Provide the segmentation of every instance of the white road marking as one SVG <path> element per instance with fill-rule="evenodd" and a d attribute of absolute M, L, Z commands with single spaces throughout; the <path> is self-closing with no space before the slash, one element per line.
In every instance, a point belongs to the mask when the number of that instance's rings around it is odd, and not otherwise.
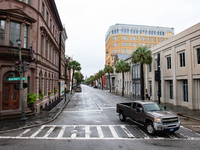
<path fill-rule="evenodd" d="M 48 137 L 55 128 L 55 126 L 52 126 L 49 130 L 44 136 L 44 138 Z"/>
<path fill-rule="evenodd" d="M 122 125 L 121 127 L 126 134 L 127 134 L 129 138 L 134 138 L 134 137 L 131 133 L 125 126 L 126 125 Z"/>
<path fill-rule="evenodd" d="M 17 136 L 17 137 L 21 137 L 25 134 L 31 130 L 32 129 L 28 129 L 26 130 Z"/>
<path fill-rule="evenodd" d="M 119 137 L 115 130 L 113 126 L 109 125 L 109 128 L 114 138 L 119 138 Z"/>
<path fill-rule="evenodd" d="M 191 137 L 182 133 L 176 133 L 179 134 L 183 137 L 181 139 L 177 134 L 177 136 L 173 134 L 165 134 L 169 136 L 165 137 L 163 137 L 155 136 L 150 138 L 150 137 L 145 134 L 142 130 L 135 125 L 131 125 L 136 129 L 141 132 L 144 136 L 139 137 L 135 137 L 127 128 L 128 125 L 43 125 L 35 132 L 30 136 L 28 137 L 26 137 L 26 133 L 30 132 L 32 131 L 33 133 L 32 129 L 27 129 L 17 136 L 0 136 L 0 139 L 51 139 L 58 140 L 60 139 L 65 140 L 69 139 L 84 140 L 200 140 L 200 136 L 198 137 Z M 101 127 L 109 127 L 111 134 L 112 132 L 112 137 L 104 137 L 103 130 L 102 132 L 103 128 Z M 84 127 L 85 129 L 85 137 L 79 137 L 78 135 L 79 131 L 76 130 L 76 127 Z M 115 128 L 113 127 L 121 127 L 117 129 L 124 131 L 124 133 L 128 136 L 123 138 L 118 135 Z M 45 127 L 51 127 L 43 137 L 37 137 L 37 136 Z M 98 137 L 91 137 L 91 127 L 95 127 L 97 129 Z M 49 137 L 49 135 L 53 132 L 55 128 L 61 129 L 58 135 L 58 136 L 53 137 Z M 72 127 L 73 128 L 69 137 L 63 137 L 66 128 L 70 128 Z M 197 134 L 193 133 L 196 135 L 199 135 Z"/>
<path fill-rule="evenodd" d="M 89 139 L 90 137 L 90 130 L 89 126 L 85 126 L 85 138 Z"/>
<path fill-rule="evenodd" d="M 44 129 L 45 126 L 43 125 L 44 126 L 40 126 L 42 127 L 35 132 L 35 133 L 30 136 L 30 138 L 32 138 L 36 137 L 39 133 L 40 132 Z"/>
<path fill-rule="evenodd" d="M 101 127 L 102 126 L 97 126 L 97 129 L 100 140 L 101 139 L 105 138 L 104 137 Z"/>
<path fill-rule="evenodd" d="M 63 137 L 63 136 L 66 126 L 63 126 L 60 131 L 57 137 L 58 139 Z"/>

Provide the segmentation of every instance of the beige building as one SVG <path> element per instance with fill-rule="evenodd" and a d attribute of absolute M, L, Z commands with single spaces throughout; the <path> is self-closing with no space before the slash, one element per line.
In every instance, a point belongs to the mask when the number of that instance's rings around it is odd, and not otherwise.
<path fill-rule="evenodd" d="M 59 90 L 59 79 L 63 82 L 65 75 L 65 56 L 65 52 L 64 43 L 67 38 L 66 33 L 63 28 L 54 0 L 1 0 L 0 3 L 0 113 L 1 115 L 5 114 L 20 113 L 22 108 L 21 103 L 21 97 L 23 96 L 25 111 L 29 111 L 27 104 L 27 93 L 35 93 L 39 95 L 39 88 L 44 93 L 44 97 L 41 99 L 37 98 L 36 111 L 39 111 L 53 102 L 58 99 L 60 91 Z M 29 86 L 23 90 L 24 94 L 20 96 L 20 90 L 14 90 L 14 84 L 19 84 L 19 81 L 9 81 L 8 78 L 19 77 L 19 72 L 15 71 L 15 60 L 19 60 L 19 52 L 16 40 L 21 38 L 22 42 L 21 46 L 22 60 L 25 60 L 30 63 L 29 66 L 28 71 L 22 73 L 26 79 L 25 81 Z M 30 48 L 31 44 L 34 52 L 33 55 L 35 59 L 33 61 L 30 52 Z M 58 89 L 57 93 L 54 93 L 54 89 Z M 51 91 L 52 95 L 48 95 L 49 91 Z M 62 38 L 61 42 L 58 41 Z"/>
<path fill-rule="evenodd" d="M 190 109 L 195 109 L 200 110 L 200 23 L 199 23 L 191 27 L 161 43 L 151 48 L 153 60 L 151 66 L 146 66 L 145 81 L 146 89 L 151 92 L 151 100 L 158 100 L 157 92 L 158 90 L 158 81 L 155 81 L 155 72 L 158 68 L 157 63 L 157 54 L 160 53 L 160 59 L 161 81 L 161 101 L 169 103 L 176 105 L 184 106 Z"/>

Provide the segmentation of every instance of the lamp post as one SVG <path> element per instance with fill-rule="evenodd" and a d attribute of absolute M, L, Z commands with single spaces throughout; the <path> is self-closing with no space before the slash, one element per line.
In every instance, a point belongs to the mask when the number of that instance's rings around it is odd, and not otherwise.
<path fill-rule="evenodd" d="M 21 124 L 24 124 L 26 122 L 27 118 L 25 117 L 24 102 L 23 91 L 23 87 L 22 72 L 22 66 L 21 51 L 21 40 L 19 39 L 17 40 L 16 41 L 19 47 L 19 55 L 20 67 L 20 71 L 19 69 L 20 73 L 20 88 L 21 102 L 21 107 L 22 111 L 21 116 L 22 114 L 21 119 Z"/>

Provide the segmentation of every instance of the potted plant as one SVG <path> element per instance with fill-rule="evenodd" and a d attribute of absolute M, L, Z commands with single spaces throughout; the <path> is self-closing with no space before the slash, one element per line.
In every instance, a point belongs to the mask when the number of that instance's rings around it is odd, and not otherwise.
<path fill-rule="evenodd" d="M 27 104 L 28 102 L 28 107 L 31 108 L 32 111 L 36 110 L 35 109 L 35 104 L 37 101 L 37 94 L 31 93 L 30 95 L 28 92 L 28 100 Z"/>
<path fill-rule="evenodd" d="M 39 91 L 39 98 L 40 100 L 43 99 L 44 95 L 41 89 Z"/>
<path fill-rule="evenodd" d="M 54 86 L 54 92 L 56 95 L 57 91 L 57 90 Z"/>
<path fill-rule="evenodd" d="M 70 91 L 71 90 L 67 90 L 66 93 L 68 94 Z"/>
<path fill-rule="evenodd" d="M 50 97 L 52 93 L 49 89 L 48 94 L 49 98 Z"/>

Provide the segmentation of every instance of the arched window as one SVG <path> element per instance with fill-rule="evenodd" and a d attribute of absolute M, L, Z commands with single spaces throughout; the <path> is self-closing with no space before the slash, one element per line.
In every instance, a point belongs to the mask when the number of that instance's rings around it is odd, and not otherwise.
<path fill-rule="evenodd" d="M 119 33 L 119 30 L 117 28 L 117 33 Z"/>
<path fill-rule="evenodd" d="M 150 30 L 149 32 L 149 36 L 151 34 Z"/>
<path fill-rule="evenodd" d="M 159 35 L 159 31 L 157 31 L 157 35 Z"/>
<path fill-rule="evenodd" d="M 138 34 L 138 30 L 136 30 L 136 34 Z"/>
<path fill-rule="evenodd" d="M 122 34 L 123 32 L 123 27 L 121 30 Z"/>
<path fill-rule="evenodd" d="M 115 29 L 115 33 L 116 35 L 116 31 Z"/>
<path fill-rule="evenodd" d="M 163 34 L 164 36 L 164 31 Z"/>
<path fill-rule="evenodd" d="M 133 31 L 134 35 L 135 33 L 135 28 Z"/>
<path fill-rule="evenodd" d="M 129 29 L 127 29 L 127 33 L 129 33 Z"/>
<path fill-rule="evenodd" d="M 162 35 L 162 32 L 160 30 L 160 35 Z"/>
<path fill-rule="evenodd" d="M 112 33 L 113 35 L 113 31 L 112 29 Z"/>
<path fill-rule="evenodd" d="M 140 30 L 140 34 L 142 34 L 142 30 Z"/>
<path fill-rule="evenodd" d="M 126 33 L 126 29 L 124 29 L 124 33 Z"/>
<path fill-rule="evenodd" d="M 131 33 L 133 33 L 133 30 L 131 28 Z"/>
<path fill-rule="evenodd" d="M 156 35 L 156 31 L 154 31 L 154 35 Z"/>
<path fill-rule="evenodd" d="M 43 89 L 44 93 L 44 97 L 45 96 L 47 92 L 46 93 L 47 81 L 47 76 L 45 72 L 44 81 L 44 86 L 43 84 L 44 90 Z"/>
<path fill-rule="evenodd" d="M 147 34 L 147 30 L 145 30 L 145 34 Z"/>
<path fill-rule="evenodd" d="M 151 35 L 153 35 L 153 31 L 151 31 Z"/>

